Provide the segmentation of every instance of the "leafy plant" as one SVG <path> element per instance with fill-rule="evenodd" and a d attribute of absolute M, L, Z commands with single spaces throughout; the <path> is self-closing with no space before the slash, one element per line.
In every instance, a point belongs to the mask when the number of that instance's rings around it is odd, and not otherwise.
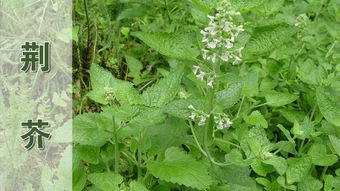
<path fill-rule="evenodd" d="M 340 177 L 338 157 L 340 153 L 340 106 L 339 29 L 339 16 L 340 4 L 336 1 L 271 0 L 213 1 L 196 0 L 184 1 L 133 1 L 119 0 L 90 4 L 90 14 L 99 14 L 98 20 L 92 20 L 101 30 L 98 35 L 101 40 L 93 45 L 95 59 L 90 62 L 80 61 L 80 65 L 89 64 L 87 70 L 89 77 L 80 79 L 87 85 L 79 99 L 86 105 L 76 105 L 77 114 L 74 118 L 74 190 L 240 190 L 339 190 Z M 94 11 L 100 7 L 105 10 L 102 15 Z M 86 74 L 76 72 L 76 76 L 86 76 Z M 110 31 L 112 26 L 118 27 L 115 31 Z"/>

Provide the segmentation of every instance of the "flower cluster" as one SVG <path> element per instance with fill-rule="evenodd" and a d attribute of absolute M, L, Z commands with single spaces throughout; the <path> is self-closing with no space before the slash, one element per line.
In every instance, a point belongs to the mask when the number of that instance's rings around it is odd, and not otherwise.
<path fill-rule="evenodd" d="M 105 100 L 110 102 L 111 101 L 115 100 L 114 99 L 114 95 L 113 88 L 111 87 L 104 87 L 105 95 Z"/>
<path fill-rule="evenodd" d="M 240 12 L 232 11 L 228 9 L 228 4 L 224 4 L 219 8 L 217 10 L 217 14 L 213 15 L 215 16 L 207 15 L 210 20 L 209 25 L 200 32 L 203 36 L 202 42 L 204 43 L 205 47 L 202 51 L 203 53 L 203 59 L 208 60 L 214 63 L 220 60 L 227 62 L 232 61 L 233 65 L 239 64 L 241 61 L 243 47 L 236 48 L 234 45 L 235 41 L 241 32 L 244 31 L 243 25 L 237 25 L 234 21 L 234 17 L 240 15 Z"/>
<path fill-rule="evenodd" d="M 216 127 L 218 130 L 222 130 L 228 128 L 233 124 L 226 114 L 224 113 L 216 113 L 218 114 L 214 114 L 214 119 Z M 206 120 L 210 117 L 210 114 L 207 114 L 202 111 L 195 109 L 193 105 L 189 105 L 188 108 L 188 109 L 192 110 L 192 111 L 189 117 L 190 120 L 194 120 L 199 119 L 199 121 L 198 125 L 201 126 L 205 125 L 206 124 Z"/>
<path fill-rule="evenodd" d="M 214 119 L 216 124 L 216 128 L 220 130 L 222 130 L 226 128 L 228 128 L 233 124 L 231 120 L 229 118 L 225 113 L 220 113 L 216 115 L 215 114 Z"/>
<path fill-rule="evenodd" d="M 216 75 L 212 72 L 207 72 L 203 70 L 201 70 L 203 69 L 199 66 L 194 65 L 193 68 L 193 73 L 198 79 L 202 81 L 206 80 L 207 86 L 210 86 L 208 87 L 213 88 L 214 86 L 214 81 L 213 83 L 215 76 Z"/>
<path fill-rule="evenodd" d="M 200 119 L 199 123 L 197 124 L 200 126 L 202 126 L 206 124 L 206 120 L 210 117 L 210 115 L 205 113 L 202 111 L 195 109 L 193 105 L 189 105 L 188 108 L 188 109 L 192 110 L 192 112 L 190 116 L 189 115 L 189 119 L 193 120 Z"/>

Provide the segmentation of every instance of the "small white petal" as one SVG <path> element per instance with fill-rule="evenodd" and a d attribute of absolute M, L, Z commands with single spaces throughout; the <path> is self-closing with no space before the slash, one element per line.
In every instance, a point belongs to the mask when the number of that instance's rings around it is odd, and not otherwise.
<path fill-rule="evenodd" d="M 212 80 L 206 84 L 208 85 L 208 86 L 212 88 L 213 88 L 213 81 Z"/>
<path fill-rule="evenodd" d="M 192 114 L 188 117 L 192 120 L 195 120 L 196 116 L 195 114 Z"/>
<path fill-rule="evenodd" d="M 195 109 L 193 105 L 191 103 L 188 107 L 188 109 L 190 109 L 194 110 Z"/>

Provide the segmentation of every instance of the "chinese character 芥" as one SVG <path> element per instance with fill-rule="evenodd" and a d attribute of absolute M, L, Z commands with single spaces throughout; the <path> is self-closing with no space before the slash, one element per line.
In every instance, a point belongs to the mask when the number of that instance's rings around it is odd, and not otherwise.
<path fill-rule="evenodd" d="M 46 41 L 44 45 L 39 45 L 35 42 L 31 42 L 33 43 L 26 42 L 23 46 L 22 44 L 23 52 L 23 56 L 21 59 L 24 65 L 21 69 L 22 71 L 27 72 L 30 70 L 33 72 L 37 72 L 37 65 L 39 62 L 42 73 L 43 72 L 49 72 L 50 68 L 49 60 L 50 52 L 49 47 L 50 49 L 50 44 Z"/>
<path fill-rule="evenodd" d="M 38 148 L 41 150 L 45 149 L 44 148 L 44 143 L 43 139 L 45 138 L 48 139 L 52 136 L 50 134 L 42 131 L 42 128 L 43 130 L 44 126 L 48 126 L 48 122 L 44 122 L 40 119 L 36 122 L 31 121 L 33 120 L 29 120 L 26 122 L 21 123 L 21 125 L 25 128 L 26 126 L 29 130 L 30 131 L 20 137 L 24 140 L 27 140 L 28 138 L 28 142 L 26 146 L 24 147 L 28 150 L 30 150 L 35 144 L 36 138 L 38 141 Z"/>

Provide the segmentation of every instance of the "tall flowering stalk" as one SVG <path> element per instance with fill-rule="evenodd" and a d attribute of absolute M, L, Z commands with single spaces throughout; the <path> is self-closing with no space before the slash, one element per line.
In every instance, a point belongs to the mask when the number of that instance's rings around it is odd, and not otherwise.
<path fill-rule="evenodd" d="M 228 5 L 229 4 L 225 3 L 217 9 L 217 13 L 214 15 L 207 15 L 210 21 L 207 27 L 200 31 L 203 36 L 202 42 L 203 42 L 206 48 L 202 49 L 203 59 L 215 63 L 219 61 L 228 62 L 232 62 L 233 65 L 239 64 L 242 60 L 242 53 L 243 47 L 235 48 L 234 44 L 237 38 L 242 31 L 244 31 L 243 25 L 237 25 L 235 21 L 235 17 L 239 16 L 241 12 L 237 12 L 230 10 Z"/>

